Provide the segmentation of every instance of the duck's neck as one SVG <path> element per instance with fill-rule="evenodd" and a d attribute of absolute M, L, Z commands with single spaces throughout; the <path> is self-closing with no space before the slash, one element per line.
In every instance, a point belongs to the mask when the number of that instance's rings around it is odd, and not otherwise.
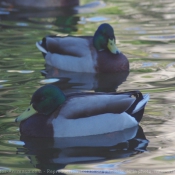
<path fill-rule="evenodd" d="M 64 94 L 60 91 L 57 95 L 55 95 L 54 99 L 53 97 L 53 101 L 52 105 L 51 110 L 48 114 L 53 112 L 66 101 L 66 98 Z"/>

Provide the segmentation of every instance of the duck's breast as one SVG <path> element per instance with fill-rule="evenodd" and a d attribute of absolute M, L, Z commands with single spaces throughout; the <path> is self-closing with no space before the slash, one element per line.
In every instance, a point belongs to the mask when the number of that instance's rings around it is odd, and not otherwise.
<path fill-rule="evenodd" d="M 121 53 L 117 54 L 109 53 L 111 52 L 107 51 L 103 50 L 105 51 L 98 52 L 97 62 L 97 66 L 96 70 L 99 72 L 111 72 L 111 73 L 122 71 L 129 71 L 129 62 L 125 55 Z"/>

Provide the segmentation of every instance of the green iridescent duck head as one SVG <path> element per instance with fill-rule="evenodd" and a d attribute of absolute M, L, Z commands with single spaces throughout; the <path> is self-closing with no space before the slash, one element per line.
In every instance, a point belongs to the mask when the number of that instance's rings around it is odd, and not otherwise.
<path fill-rule="evenodd" d="M 111 53 L 115 54 L 120 53 L 120 52 L 116 46 L 115 41 L 115 37 L 113 27 L 106 23 L 103 24 L 101 24 L 98 28 L 94 35 L 93 40 L 93 44 L 97 51 L 100 51 L 108 49 Z"/>
<path fill-rule="evenodd" d="M 45 115 L 49 115 L 50 114 L 54 111 L 62 104 L 65 102 L 66 98 L 62 91 L 57 87 L 52 85 L 45 85 L 37 90 L 33 95 L 31 100 L 30 105 L 21 115 L 17 117 L 15 121 L 18 122 L 19 122 L 28 118 L 33 115 L 33 114 L 38 113 Z"/>

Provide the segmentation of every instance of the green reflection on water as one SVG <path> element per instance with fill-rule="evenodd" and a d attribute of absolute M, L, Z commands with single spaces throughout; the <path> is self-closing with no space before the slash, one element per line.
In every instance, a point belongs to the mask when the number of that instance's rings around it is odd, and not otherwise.
<path fill-rule="evenodd" d="M 116 6 L 112 7 L 107 7 L 103 9 L 99 9 L 97 12 L 97 13 L 102 14 L 116 14 L 114 15 L 119 14 L 121 15 L 125 13 L 124 12 Z"/>
<path fill-rule="evenodd" d="M 154 82 L 147 81 L 156 75 L 146 75 L 143 73 L 156 72 L 161 68 L 166 70 L 168 64 L 174 62 L 174 16 L 173 0 L 166 3 L 162 1 L 157 4 L 157 1 L 139 1 L 135 0 L 129 1 L 119 1 L 113 0 L 105 2 L 107 6 L 89 13 L 75 14 L 66 15 L 66 10 L 59 9 L 59 14 L 51 16 L 47 16 L 47 11 L 44 11 L 44 18 L 39 12 L 34 15 L 30 12 L 28 17 L 25 13 L 11 13 L 7 19 L 1 16 L 0 27 L 0 74 L 1 80 L 9 80 L 6 82 L 0 82 L 0 136 L 1 140 L 0 145 L 1 166 L 16 169 L 35 169 L 26 155 L 18 155 L 16 152 L 18 146 L 7 144 L 7 140 L 19 140 L 19 126 L 13 121 L 28 105 L 34 91 L 41 86 L 40 81 L 45 78 L 40 74 L 40 70 L 44 69 L 44 59 L 35 46 L 35 42 L 41 40 L 43 36 L 52 34 L 87 35 L 92 35 L 101 22 L 87 22 L 86 19 L 92 17 L 100 16 L 108 18 L 106 22 L 111 23 L 114 27 L 118 46 L 122 52 L 127 55 L 131 64 L 135 64 L 131 68 L 132 75 L 140 75 L 139 79 L 143 79 L 143 82 L 134 83 L 135 80 L 131 79 L 127 80 L 126 84 L 122 84 L 120 91 L 140 89 L 144 93 L 150 93 L 151 97 L 150 101 L 147 106 L 145 112 L 145 117 L 141 123 L 145 126 L 145 132 L 151 137 L 162 134 L 174 132 L 163 129 L 161 132 L 156 129 L 165 124 L 170 118 L 173 123 L 174 112 L 171 113 L 168 119 L 164 116 L 164 111 L 170 110 L 166 107 L 172 106 L 175 101 L 171 96 L 173 94 L 167 95 L 172 101 L 165 101 L 166 93 L 174 93 L 174 78 L 168 79 L 164 78 L 160 81 L 157 77 Z M 156 160 L 170 161 L 174 162 L 174 157 L 158 156 Z M 86 164 L 74 164 L 66 167 L 76 169 L 86 167 Z M 74 86 L 66 85 L 66 90 L 74 90 L 81 89 L 81 84 Z M 149 62 L 158 63 L 156 66 L 142 67 L 143 62 Z M 145 162 L 144 166 L 149 164 L 143 155 L 141 160 L 137 165 L 136 161 L 135 166 L 139 168 L 142 161 Z M 131 160 L 127 158 L 120 160 L 115 159 L 110 162 L 118 162 L 124 160 Z M 151 141 L 153 145 L 158 143 L 154 137 Z M 19 73 L 23 70 L 33 71 L 30 73 Z M 85 4 L 92 1 L 88 1 L 82 0 L 80 4 Z M 166 147 L 172 151 L 167 142 Z M 165 146 L 160 141 L 159 146 Z M 149 125 L 154 129 L 150 131 Z M 156 58 L 151 54 L 157 54 Z M 18 25 L 22 23 L 26 25 Z M 166 40 L 169 36 L 170 40 Z M 171 71 L 167 70 L 167 74 Z M 172 168 L 175 166 L 172 163 Z M 167 35 L 167 37 L 160 37 Z M 161 151 L 158 153 L 161 155 Z"/>

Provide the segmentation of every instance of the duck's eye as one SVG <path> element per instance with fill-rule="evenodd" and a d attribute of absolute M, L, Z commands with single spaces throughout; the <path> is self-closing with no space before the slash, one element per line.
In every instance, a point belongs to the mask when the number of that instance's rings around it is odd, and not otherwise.
<path fill-rule="evenodd" d="M 30 111 L 30 108 L 28 108 L 27 111 Z"/>

